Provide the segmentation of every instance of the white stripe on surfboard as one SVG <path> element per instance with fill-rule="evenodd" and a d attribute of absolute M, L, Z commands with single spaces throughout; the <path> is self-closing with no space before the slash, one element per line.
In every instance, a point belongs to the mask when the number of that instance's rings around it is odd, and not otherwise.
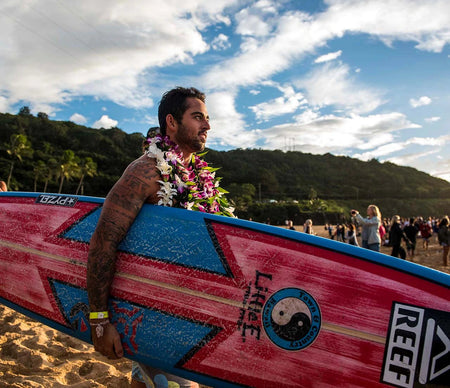
<path fill-rule="evenodd" d="M 117 272 L 115 276 L 139 282 L 169 290 L 179 292 L 185 294 L 232 306 L 238 308 L 242 308 L 242 303 L 240 302 L 190 289 L 134 275 L 121 272 Z M 336 333 L 370 341 L 382 344 L 385 344 L 386 339 L 385 337 L 330 323 L 324 322 L 322 324 L 322 329 Z M 41 251 L 34 248 L 25 247 L 19 244 L 6 241 L 0 239 L 0 246 L 2 246 L 13 249 L 18 251 L 52 259 L 56 261 L 77 265 L 82 267 L 86 267 L 86 263 L 62 256 Z"/>

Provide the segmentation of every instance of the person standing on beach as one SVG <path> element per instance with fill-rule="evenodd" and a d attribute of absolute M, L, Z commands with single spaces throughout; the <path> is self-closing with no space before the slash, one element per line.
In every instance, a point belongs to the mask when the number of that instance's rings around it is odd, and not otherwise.
<path fill-rule="evenodd" d="M 416 223 L 415 222 L 414 218 L 410 218 L 409 223 L 408 225 L 404 227 L 404 232 L 408 239 L 408 241 L 406 244 L 408 256 L 409 257 L 411 261 L 413 261 L 415 253 L 416 243 L 417 239 L 417 235 L 419 231 L 419 229 Z"/>
<path fill-rule="evenodd" d="M 124 354 L 119 334 L 110 321 L 108 306 L 111 284 L 114 278 L 117 247 L 128 231 L 142 207 L 146 203 L 168 206 L 174 206 L 229 216 L 233 216 L 232 211 L 218 187 L 218 180 L 208 169 L 206 163 L 195 154 L 204 150 L 210 126 L 208 113 L 205 103 L 205 94 L 194 88 L 183 88 L 179 87 L 166 92 L 162 97 L 158 111 L 161 134 L 149 130 L 147 141 L 147 151 L 139 158 L 130 164 L 106 197 L 96 229 L 91 240 L 88 258 L 87 275 L 87 285 L 90 308 L 90 322 L 92 329 L 92 339 L 96 350 L 111 359 L 121 358 Z M 199 387 L 197 384 L 146 365 L 133 363 L 131 388 L 137 388 L 171 386 L 186 388 Z"/>
<path fill-rule="evenodd" d="M 400 216 L 396 215 L 392 217 L 390 230 L 389 235 L 389 241 L 392 246 L 391 256 L 395 257 L 399 257 L 399 254 L 402 259 L 406 259 L 406 252 L 401 245 L 402 238 L 407 244 L 409 241 L 402 228 L 401 223 L 400 225 L 401 220 Z"/>
<path fill-rule="evenodd" d="M 347 225 L 348 230 L 347 231 L 347 242 L 352 245 L 359 246 L 358 240 L 357 239 L 356 230 L 354 225 L 350 223 L 350 224 Z"/>
<path fill-rule="evenodd" d="M 313 223 L 311 219 L 307 219 L 304 224 L 304 233 L 309 234 L 314 234 L 314 232 L 312 226 Z"/>
<path fill-rule="evenodd" d="M 449 220 L 448 216 L 444 216 L 439 225 L 438 236 L 438 240 L 443 249 L 443 263 L 444 267 L 449 265 L 448 260 L 450 245 L 450 239 Z"/>
<path fill-rule="evenodd" d="M 361 235 L 362 241 L 362 247 L 371 250 L 379 252 L 380 248 L 381 238 L 379 232 L 379 228 L 382 222 L 381 213 L 379 209 L 376 205 L 369 205 L 367 209 L 367 218 L 363 218 L 357 210 L 351 210 L 351 214 L 355 219 L 358 224 L 362 225 L 362 231 Z"/>
<path fill-rule="evenodd" d="M 431 224 L 426 221 L 422 218 L 420 218 L 419 223 L 419 228 L 422 239 L 423 249 L 428 250 L 429 245 L 429 241 L 432 236 L 432 229 Z"/>

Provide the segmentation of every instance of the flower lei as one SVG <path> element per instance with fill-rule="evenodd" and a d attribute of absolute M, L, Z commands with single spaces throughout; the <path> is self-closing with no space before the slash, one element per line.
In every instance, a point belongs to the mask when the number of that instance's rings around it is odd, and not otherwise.
<path fill-rule="evenodd" d="M 169 206 L 176 205 L 186 209 L 221 215 L 234 217 L 233 213 L 234 209 L 229 204 L 224 194 L 229 193 L 218 186 L 221 178 L 215 177 L 215 172 L 218 168 L 209 167 L 207 163 L 200 158 L 206 153 L 198 154 L 193 154 L 191 162 L 188 168 L 184 167 L 183 160 L 183 155 L 177 144 L 173 142 L 166 136 L 164 137 L 160 134 L 153 134 L 145 141 L 148 144 L 146 152 L 148 156 L 156 159 L 157 164 L 156 166 L 160 173 L 162 179 L 158 181 L 160 184 L 160 189 L 157 193 L 159 200 L 157 205 Z"/>

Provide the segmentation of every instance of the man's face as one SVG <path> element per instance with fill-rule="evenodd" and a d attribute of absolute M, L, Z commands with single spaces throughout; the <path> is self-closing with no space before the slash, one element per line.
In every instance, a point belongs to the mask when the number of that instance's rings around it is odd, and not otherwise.
<path fill-rule="evenodd" d="M 181 123 L 178 123 L 178 128 L 174 136 L 174 140 L 181 148 L 185 152 L 191 153 L 203 151 L 204 150 L 207 137 L 207 132 L 210 128 L 209 121 L 209 116 L 205 105 L 201 100 L 194 98 L 188 98 L 188 108 L 183 115 Z"/>

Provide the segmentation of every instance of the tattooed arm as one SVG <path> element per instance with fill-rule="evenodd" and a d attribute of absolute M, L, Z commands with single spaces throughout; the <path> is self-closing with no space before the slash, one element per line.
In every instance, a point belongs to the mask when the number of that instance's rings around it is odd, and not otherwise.
<path fill-rule="evenodd" d="M 91 240 L 88 259 L 87 274 L 87 285 L 90 308 L 92 312 L 108 311 L 108 302 L 110 289 L 115 273 L 115 265 L 118 246 L 128 231 L 145 202 L 156 203 L 159 186 L 158 180 L 161 179 L 155 165 L 155 160 L 145 155 L 129 165 L 122 176 L 117 182 L 106 197 L 98 224 Z M 104 323 L 105 319 L 92 320 L 92 337 L 95 349 L 111 359 L 123 357 L 123 350 L 118 332 L 111 323 Z M 98 337 L 95 329 L 100 322 L 105 334 Z"/>

